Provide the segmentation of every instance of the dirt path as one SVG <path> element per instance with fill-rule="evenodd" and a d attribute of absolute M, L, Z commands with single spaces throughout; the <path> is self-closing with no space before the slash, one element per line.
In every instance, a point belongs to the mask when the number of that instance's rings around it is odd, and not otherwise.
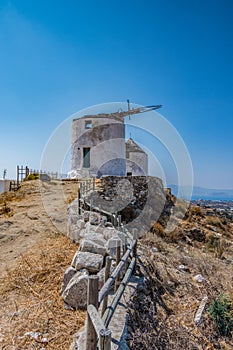
<path fill-rule="evenodd" d="M 47 237 L 52 233 L 61 232 L 66 234 L 67 223 L 66 219 L 68 202 L 77 195 L 78 185 L 76 181 L 52 181 L 49 183 L 43 183 L 38 180 L 25 182 L 17 192 L 0 196 L 0 209 L 7 208 L 8 213 L 4 213 L 2 209 L 0 216 L 0 277 L 6 269 L 10 269 L 16 266 L 17 258 L 29 248 L 33 246 Z"/>

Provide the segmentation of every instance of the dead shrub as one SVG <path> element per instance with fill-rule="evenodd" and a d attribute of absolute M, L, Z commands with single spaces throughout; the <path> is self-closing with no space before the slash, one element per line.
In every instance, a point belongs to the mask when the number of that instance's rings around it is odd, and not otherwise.
<path fill-rule="evenodd" d="M 13 211 L 11 207 L 9 206 L 7 202 L 4 202 L 2 206 L 0 208 L 0 215 L 6 215 L 10 217 L 13 215 Z"/>
<path fill-rule="evenodd" d="M 215 216 L 207 216 L 205 219 L 205 224 L 207 225 L 211 225 L 219 228 L 223 230 L 225 230 L 225 226 L 222 222 L 222 221 L 219 217 Z"/>
<path fill-rule="evenodd" d="M 166 237 L 165 236 L 165 233 L 164 228 L 161 224 L 157 222 L 158 223 L 155 223 L 152 227 L 150 231 L 152 232 L 152 234 L 156 235 L 162 238 Z"/>

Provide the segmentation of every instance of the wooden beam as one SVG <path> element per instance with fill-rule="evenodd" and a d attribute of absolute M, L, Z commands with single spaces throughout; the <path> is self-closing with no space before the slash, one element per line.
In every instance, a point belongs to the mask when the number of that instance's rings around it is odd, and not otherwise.
<path fill-rule="evenodd" d="M 108 329 L 104 329 L 100 331 L 100 333 L 99 346 L 100 350 L 111 350 L 111 331 Z"/>
<path fill-rule="evenodd" d="M 114 296 L 111 304 L 106 310 L 104 314 L 103 318 L 102 318 L 106 328 L 108 328 L 110 322 L 113 316 L 117 306 L 119 302 L 127 284 L 133 272 L 136 261 L 136 260 L 137 259 L 133 258 L 125 275 L 117 291 Z"/>
<path fill-rule="evenodd" d="M 87 301 L 87 307 L 92 304 L 98 311 L 98 287 L 99 277 L 94 275 L 93 276 L 89 276 L 88 282 Z M 86 350 L 96 350 L 97 346 L 97 336 L 96 331 L 93 324 L 90 316 L 88 312 L 87 316 L 86 337 Z"/>
<path fill-rule="evenodd" d="M 104 283 L 106 283 L 109 277 L 110 273 L 111 266 L 112 260 L 113 259 L 109 256 L 107 256 L 106 261 L 105 271 L 104 278 Z M 104 297 L 102 306 L 101 315 L 103 316 L 104 313 L 107 307 L 108 299 L 108 294 Z"/>
<path fill-rule="evenodd" d="M 120 262 L 116 267 L 107 281 L 101 289 L 99 293 L 99 304 L 103 301 L 104 297 L 108 294 L 110 289 L 116 278 L 119 274 L 123 268 L 129 257 L 136 243 L 135 239 L 132 243 L 132 244 L 127 250 L 123 257 L 122 257 Z"/>
<path fill-rule="evenodd" d="M 119 239 L 120 240 L 116 240 L 116 264 L 117 266 L 120 262 L 121 256 L 121 240 Z M 116 278 L 115 283 L 115 292 L 117 291 L 119 284 L 120 276 L 120 272 Z"/>
<path fill-rule="evenodd" d="M 91 304 L 89 306 L 88 304 L 87 310 L 88 314 L 90 317 L 95 330 L 96 334 L 99 335 L 100 331 L 105 329 L 105 327 L 101 317 L 100 316 L 95 306 Z"/>

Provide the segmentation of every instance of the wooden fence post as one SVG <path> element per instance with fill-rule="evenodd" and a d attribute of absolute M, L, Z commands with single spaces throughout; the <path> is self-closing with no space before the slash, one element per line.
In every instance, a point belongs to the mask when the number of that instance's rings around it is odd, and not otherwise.
<path fill-rule="evenodd" d="M 117 219 L 118 225 L 118 230 L 120 230 L 121 224 L 121 215 L 118 215 Z"/>
<path fill-rule="evenodd" d="M 111 350 L 111 331 L 108 329 L 104 329 L 100 330 L 100 350 Z"/>
<path fill-rule="evenodd" d="M 94 305 L 98 311 L 98 287 L 99 277 L 94 275 L 93 276 L 89 276 L 88 282 L 87 301 L 87 305 Z M 97 346 L 97 335 L 93 325 L 90 317 L 88 313 L 87 315 L 86 336 L 86 350 L 96 350 Z"/>
<path fill-rule="evenodd" d="M 104 278 L 104 282 L 105 284 L 108 279 L 110 274 L 110 273 L 112 258 L 109 256 L 106 257 L 106 262 Z M 105 311 L 107 307 L 108 299 L 108 293 L 103 300 L 102 305 L 101 317 L 102 316 L 103 316 Z"/>
<path fill-rule="evenodd" d="M 19 166 L 17 166 L 17 186 L 19 186 Z"/>
<path fill-rule="evenodd" d="M 81 191 L 79 186 L 78 197 L 78 214 L 81 215 L 82 214 L 81 209 Z"/>
<path fill-rule="evenodd" d="M 119 239 L 117 240 L 116 241 L 116 266 L 118 265 L 121 259 L 121 240 Z M 117 290 L 119 285 L 120 275 L 118 275 L 117 279 L 116 277 L 115 286 L 115 293 Z"/>
<path fill-rule="evenodd" d="M 135 265 L 133 271 L 134 274 L 136 272 L 137 256 L 137 235 L 134 229 L 133 230 L 133 239 L 136 240 L 133 250 L 133 257 L 135 257 Z"/>
<path fill-rule="evenodd" d="M 114 219 L 114 225 L 113 223 L 114 227 L 117 227 L 118 223 L 117 221 L 117 217 L 115 213 L 113 217 Z"/>

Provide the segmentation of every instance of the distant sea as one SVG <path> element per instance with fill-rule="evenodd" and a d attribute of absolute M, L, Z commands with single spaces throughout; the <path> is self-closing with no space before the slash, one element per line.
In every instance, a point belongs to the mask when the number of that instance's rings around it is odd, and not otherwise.
<path fill-rule="evenodd" d="M 202 199 L 204 200 L 223 201 L 233 201 L 233 189 L 228 190 L 210 189 L 194 186 L 193 189 L 192 196 L 191 200 L 198 200 Z M 187 194 L 189 188 L 187 187 L 181 187 L 179 193 L 180 191 L 180 197 L 182 198 L 186 198 L 186 192 Z M 171 188 L 173 194 L 176 196 L 178 195 L 178 186 L 176 185 L 168 185 L 170 186 L 166 186 Z"/>

